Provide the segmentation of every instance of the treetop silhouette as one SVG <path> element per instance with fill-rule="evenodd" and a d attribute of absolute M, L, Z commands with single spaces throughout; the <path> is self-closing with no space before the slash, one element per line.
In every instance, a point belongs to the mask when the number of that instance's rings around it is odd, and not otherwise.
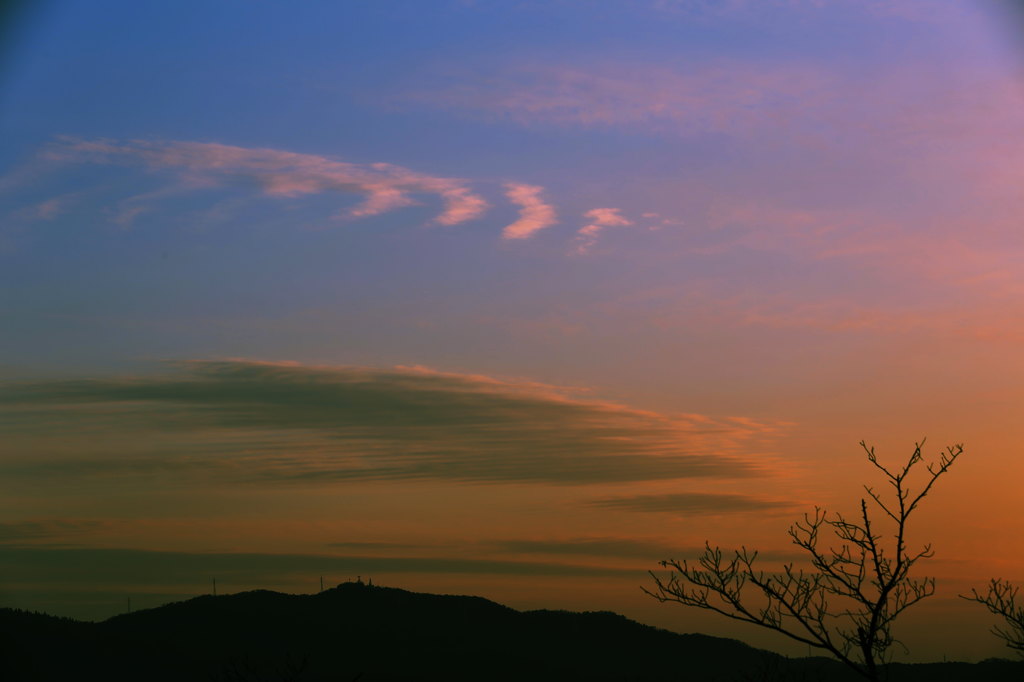
<path fill-rule="evenodd" d="M 1018 604 L 1017 599 L 1019 588 L 1009 581 L 998 579 L 991 579 L 987 587 L 987 591 L 983 594 L 972 588 L 971 595 L 960 595 L 962 598 L 982 604 L 993 614 L 1002 617 L 1005 626 L 996 626 L 992 627 L 992 633 L 1004 641 L 1007 646 L 1017 652 L 1020 656 L 1024 657 L 1024 603 Z"/>
<path fill-rule="evenodd" d="M 788 534 L 794 544 L 806 551 L 808 564 L 800 568 L 792 562 L 783 566 L 781 572 L 768 572 L 755 566 L 758 552 L 742 547 L 728 560 L 721 549 L 706 542 L 704 551 L 695 562 L 671 560 L 660 561 L 661 567 L 673 569 L 665 578 L 651 571 L 655 588 L 642 590 L 663 603 L 669 601 L 712 611 L 730 618 L 768 628 L 809 646 L 827 652 L 868 680 L 880 680 L 880 665 L 887 663 L 889 649 L 896 641 L 892 627 L 901 612 L 935 593 L 935 578 L 917 578 L 910 574 L 917 563 L 934 555 L 929 543 L 916 550 L 909 549 L 906 535 L 910 517 L 935 484 L 963 452 L 963 445 L 948 446 L 936 462 L 924 465 L 927 473 L 917 493 L 908 486 L 910 475 L 923 460 L 923 439 L 900 469 L 891 470 L 879 462 L 873 448 L 861 441 L 860 446 L 891 488 L 887 496 L 866 485 L 867 497 L 861 499 L 859 516 L 850 518 L 838 513 L 831 515 L 819 507 L 789 528 Z M 838 541 L 838 547 L 823 548 L 821 537 L 829 530 Z M 879 532 L 878 525 L 888 525 L 890 533 Z"/>

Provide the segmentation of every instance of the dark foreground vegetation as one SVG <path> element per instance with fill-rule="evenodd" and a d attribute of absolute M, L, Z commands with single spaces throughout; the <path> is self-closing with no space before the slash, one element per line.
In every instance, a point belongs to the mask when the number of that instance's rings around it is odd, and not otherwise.
<path fill-rule="evenodd" d="M 731 558 L 707 541 L 704 553 L 695 561 L 663 560 L 660 565 L 673 571 L 664 578 L 652 572 L 655 590 L 644 590 L 657 600 L 712 611 L 729 618 L 768 629 L 834 657 L 866 682 L 888 682 L 892 670 L 884 666 L 896 641 L 893 625 L 904 611 L 935 593 L 935 578 L 915 576 L 916 563 L 934 556 L 930 544 L 914 550 L 907 543 L 908 524 L 914 511 L 963 452 L 963 445 L 948 446 L 936 461 L 924 465 L 926 474 L 912 491 L 911 474 L 924 461 L 922 440 L 901 467 L 890 468 L 880 463 L 873 447 L 860 443 L 871 465 L 884 475 L 888 493 L 864 485 L 867 496 L 861 498 L 859 516 L 831 515 L 819 507 L 789 528 L 791 542 L 805 552 L 808 560 L 803 568 L 791 562 L 775 573 L 755 565 L 758 553 L 742 546 Z M 821 539 L 830 534 L 838 544 L 826 548 Z M 982 596 L 975 594 L 975 599 L 993 610 Z M 1012 607 L 1013 585 L 1007 587 Z"/>
<path fill-rule="evenodd" d="M 348 582 L 315 595 L 291 595 L 267 591 L 201 597 L 92 623 L 0 608 L 0 680 L 26 680 L 165 680 L 338 682 L 392 680 L 584 680 L 677 681 L 681 680 L 839 682 L 857 678 L 846 667 L 828 659 L 788 659 L 732 640 L 696 634 L 678 634 L 640 624 L 610 612 L 517 611 L 479 597 L 431 595 Z M 1024 662 L 992 661 L 977 664 L 947 663 L 890 666 L 886 673 L 893 682 L 951 680 L 1019 681 L 1024 679 Z"/>

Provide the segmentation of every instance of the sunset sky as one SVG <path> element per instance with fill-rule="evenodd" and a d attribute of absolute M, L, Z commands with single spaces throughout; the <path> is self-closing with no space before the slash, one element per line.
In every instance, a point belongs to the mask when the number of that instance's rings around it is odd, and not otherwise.
<path fill-rule="evenodd" d="M 691 557 L 705 543 L 760 548 L 766 569 L 797 556 L 784 531 L 814 505 L 853 512 L 867 484 L 883 486 L 857 444 L 864 439 L 893 467 L 924 437 L 929 460 L 957 442 L 966 452 L 925 502 L 909 535 L 936 553 L 918 572 L 938 578 L 938 594 L 904 617 L 905 660 L 1008 656 L 983 609 L 956 596 L 997 576 L 1024 583 L 1024 460 L 1024 25 L 1011 0 L 387 0 L 368 2 L 51 0 L 8 14 L 0 43 L 0 604 L 93 619 L 209 592 L 264 588 L 304 593 L 360 576 L 391 587 L 484 596 L 518 608 L 609 609 L 663 628 L 735 637 L 786 653 L 807 654 L 779 637 L 642 595 L 659 559 Z"/>

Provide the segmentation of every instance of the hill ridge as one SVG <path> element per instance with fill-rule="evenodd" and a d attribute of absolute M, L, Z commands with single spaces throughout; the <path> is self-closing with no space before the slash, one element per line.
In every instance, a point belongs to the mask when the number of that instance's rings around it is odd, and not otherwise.
<path fill-rule="evenodd" d="M 199 596 L 90 623 L 10 609 L 0 609 L 0 658 L 8 667 L 0 672 L 5 679 L 56 680 L 91 678 L 111 680 L 232 680 L 316 682 L 359 679 L 363 682 L 393 680 L 623 680 L 661 682 L 685 680 L 854 680 L 854 674 L 829 659 L 791 659 L 733 640 L 697 633 L 681 634 L 639 623 L 612 611 L 517 610 L 479 596 L 424 593 L 347 581 L 315 594 L 291 594 L 266 590 Z M 984 679 L 994 681 L 1021 679 L 1024 664 L 997 661 L 986 664 L 937 664 L 893 666 L 892 680 Z"/>

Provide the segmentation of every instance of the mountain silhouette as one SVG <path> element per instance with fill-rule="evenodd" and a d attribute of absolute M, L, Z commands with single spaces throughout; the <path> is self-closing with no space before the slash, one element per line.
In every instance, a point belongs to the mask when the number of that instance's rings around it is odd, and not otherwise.
<path fill-rule="evenodd" d="M 679 634 L 644 625 L 610 612 L 518 611 L 479 597 L 426 594 L 349 582 L 313 595 L 293 595 L 261 590 L 221 596 L 204 596 L 91 623 L 10 609 L 0 609 L 0 680 L 69 680 L 226 681 L 365 682 L 408 680 L 620 680 L 656 682 L 758 680 L 841 681 L 858 679 L 853 673 L 827 658 L 789 659 L 736 641 L 698 634 Z M 1024 679 L 1024 663 L 993 660 L 978 664 L 950 663 L 891 666 L 891 680 L 983 680 L 995 682 Z"/>

